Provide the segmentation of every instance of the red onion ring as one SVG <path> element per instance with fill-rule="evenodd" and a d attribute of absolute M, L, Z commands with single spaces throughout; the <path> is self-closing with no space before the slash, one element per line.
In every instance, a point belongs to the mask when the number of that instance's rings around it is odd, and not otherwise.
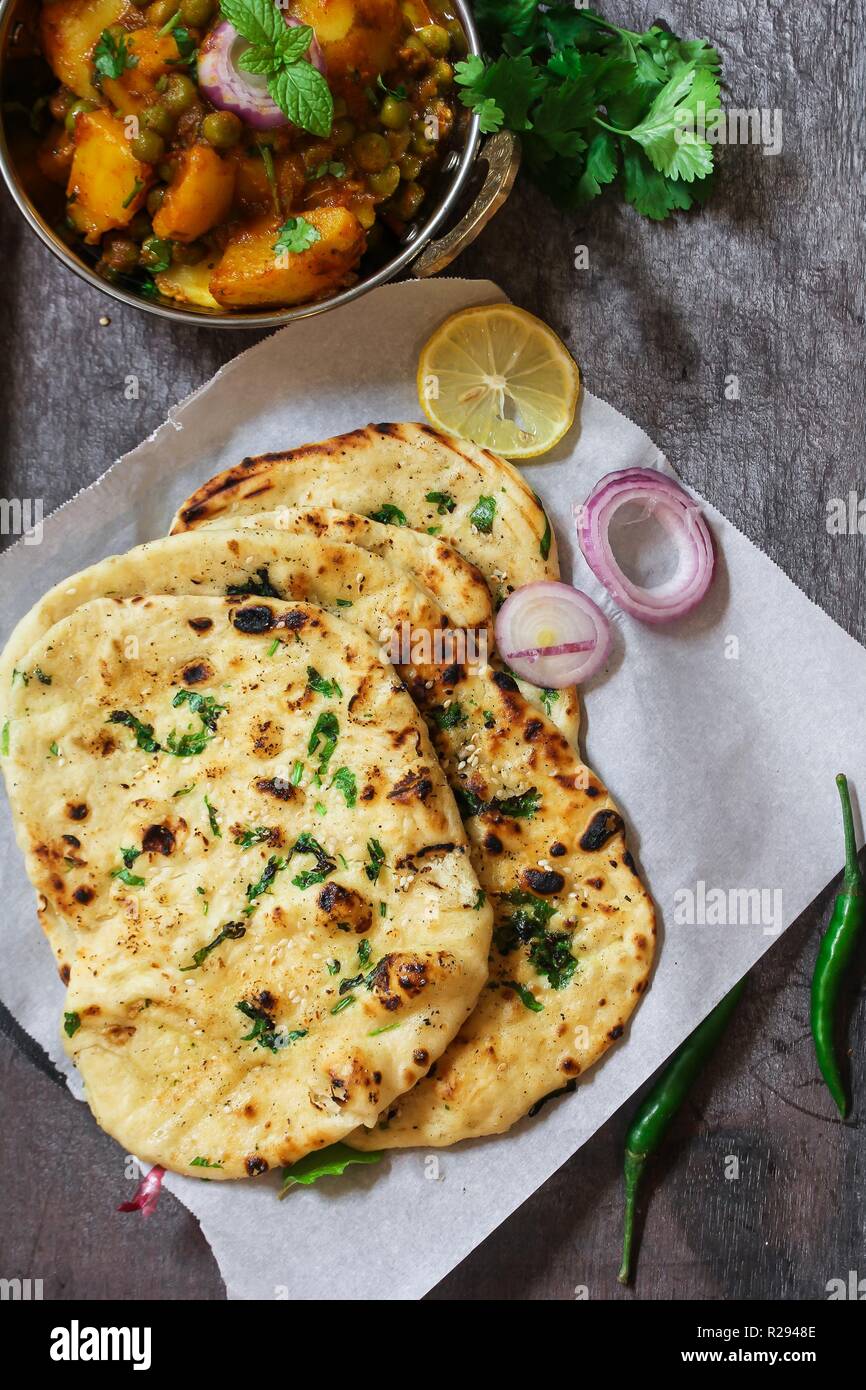
<path fill-rule="evenodd" d="M 644 468 L 630 468 L 607 474 L 598 483 L 584 504 L 574 509 L 579 545 L 590 569 L 610 593 L 620 608 L 634 617 L 651 624 L 665 623 L 688 614 L 703 600 L 713 577 L 715 558 L 711 534 L 697 504 L 676 481 L 661 472 Z M 639 501 L 665 529 L 676 545 L 679 560 L 675 574 L 659 586 L 648 588 L 631 581 L 616 561 L 609 539 L 613 517 L 622 506 Z"/>
<path fill-rule="evenodd" d="M 268 93 L 266 77 L 247 72 L 237 66 L 238 56 L 251 46 L 225 19 L 209 32 L 199 49 L 197 66 L 198 84 L 203 94 L 217 109 L 233 112 L 252 128 L 266 130 L 289 125 L 289 119 Z M 309 59 L 324 75 L 325 63 L 321 49 L 314 35 L 308 54 Z M 297 28 L 302 21 L 285 14 L 286 25 Z"/>
<path fill-rule="evenodd" d="M 163 1167 L 156 1165 L 142 1178 L 137 1187 L 132 1199 L 119 1205 L 117 1210 L 123 1212 L 140 1211 L 145 1218 L 153 1213 L 157 1205 L 165 1172 Z"/>
<path fill-rule="evenodd" d="M 505 602 L 496 617 L 495 632 L 497 647 L 504 659 L 519 678 L 544 688 L 561 689 L 586 681 L 602 667 L 607 659 L 611 642 L 610 627 L 604 614 L 587 595 L 567 584 L 555 581 L 540 581 L 517 588 Z"/>
<path fill-rule="evenodd" d="M 590 651 L 594 649 L 598 640 L 594 637 L 583 641 L 562 643 L 545 647 L 530 648 L 524 651 L 509 653 L 506 658 L 509 662 L 513 659 L 525 659 L 533 662 L 542 656 L 552 656 Z"/>

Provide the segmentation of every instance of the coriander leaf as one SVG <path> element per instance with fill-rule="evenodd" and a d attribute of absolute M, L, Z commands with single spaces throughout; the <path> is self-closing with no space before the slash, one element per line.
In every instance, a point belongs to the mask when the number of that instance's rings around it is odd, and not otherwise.
<path fill-rule="evenodd" d="M 377 1164 L 383 1156 L 381 1152 L 365 1152 L 354 1150 L 342 1143 L 336 1143 L 324 1149 L 307 1154 L 294 1164 L 283 1169 L 283 1184 L 280 1194 L 281 1199 L 292 1188 L 298 1185 L 309 1186 L 324 1176 L 341 1176 L 348 1166 L 354 1164 Z"/>
<path fill-rule="evenodd" d="M 76 1012 L 64 1012 L 64 1030 L 67 1036 L 71 1038 L 81 1025 L 80 1015 Z"/>
<path fill-rule="evenodd" d="M 275 253 L 286 252 L 297 254 L 304 252 L 321 239 L 321 233 L 316 227 L 301 216 L 296 216 L 288 219 L 279 229 L 278 238 L 273 247 Z"/>
<path fill-rule="evenodd" d="M 713 152 L 708 142 L 694 129 L 699 108 L 710 115 L 710 127 L 718 121 L 719 86 L 714 74 L 707 68 L 696 69 L 693 63 L 675 72 L 655 98 L 644 120 L 627 132 L 629 137 L 641 145 L 655 168 L 660 172 L 674 179 L 681 178 L 688 182 L 704 177 L 711 172 L 713 165 Z"/>
<path fill-rule="evenodd" d="M 312 64 L 303 61 L 282 69 L 267 78 L 269 95 L 294 124 L 324 139 L 330 134 L 333 122 L 333 98 L 325 78 Z"/>
<path fill-rule="evenodd" d="M 484 134 L 491 134 L 501 129 L 505 119 L 504 113 L 491 96 L 473 101 L 471 105 L 479 119 L 479 131 Z M 469 101 L 463 104 L 470 105 Z"/>
<path fill-rule="evenodd" d="M 626 141 L 623 150 L 623 190 L 625 199 L 641 214 L 653 220 L 663 220 L 676 208 L 686 209 L 691 206 L 691 199 L 686 189 L 670 180 L 653 168 L 642 149 Z"/>
<path fill-rule="evenodd" d="M 284 596 L 271 585 L 268 566 L 264 566 L 257 569 L 255 575 L 249 577 L 242 585 L 229 585 L 225 591 L 228 596 L 243 596 L 247 595 L 280 599 Z"/>
<path fill-rule="evenodd" d="M 470 524 L 483 534 L 491 534 L 493 523 L 496 513 L 496 502 L 494 497 L 481 495 L 469 516 Z"/>
<path fill-rule="evenodd" d="M 452 513 L 456 507 L 456 501 L 450 493 L 444 492 L 431 491 L 426 494 L 425 499 L 427 501 L 436 504 L 438 514 L 441 516 Z"/>
<path fill-rule="evenodd" d="M 347 806 L 350 810 L 355 807 L 357 800 L 357 787 L 355 774 L 346 767 L 339 767 L 333 779 L 331 785 L 336 787 L 343 795 Z"/>
<path fill-rule="evenodd" d="M 275 836 L 272 827 L 262 826 L 248 828 L 240 827 L 236 830 L 233 843 L 245 850 L 257 844 L 271 842 Z"/>
<path fill-rule="evenodd" d="M 308 666 L 307 671 L 309 688 L 327 698 L 342 697 L 342 690 L 336 679 L 332 680 L 324 678 L 313 666 Z"/>
<path fill-rule="evenodd" d="M 467 716 L 461 705 L 458 701 L 452 700 L 448 706 L 435 707 L 430 711 L 438 728 L 442 730 L 452 730 L 466 724 Z"/>
<path fill-rule="evenodd" d="M 394 505 L 389 503 L 383 503 L 377 511 L 369 514 L 369 518 L 382 524 L 391 525 L 408 526 L 407 515 Z"/>
<path fill-rule="evenodd" d="M 211 833 L 217 838 L 222 838 L 221 830 L 219 825 L 217 809 L 211 803 L 207 794 L 204 795 L 204 803 L 207 808 Z"/>
<path fill-rule="evenodd" d="M 603 185 L 609 184 L 616 176 L 618 169 L 618 147 L 616 137 L 608 131 L 599 131 L 592 139 L 587 151 L 585 169 L 578 183 L 577 192 L 580 201 L 588 201 L 599 195 Z"/>
<path fill-rule="evenodd" d="M 571 952 L 571 934 L 563 932 L 545 933 L 530 944 L 529 959 L 539 974 L 545 976 L 553 988 L 559 990 L 565 987 L 570 981 L 578 967 L 578 962 Z"/>
<path fill-rule="evenodd" d="M 499 38 L 503 33 L 525 40 L 538 38 L 539 10 L 539 0 L 476 0 L 473 9 L 477 22 L 485 39 L 492 42 Z"/>
<path fill-rule="evenodd" d="M 517 994 L 524 1006 L 531 1011 L 535 1012 L 539 1012 L 543 1011 L 543 1005 L 534 995 L 531 990 L 512 980 L 503 980 L 501 983 L 502 988 L 511 989 Z"/>
<path fill-rule="evenodd" d="M 182 972 L 187 972 L 200 967 L 210 953 L 218 947 L 223 941 L 228 940 L 241 939 L 246 933 L 246 927 L 242 924 L 235 922 L 228 922 L 209 943 L 195 951 L 193 955 L 193 964 L 179 967 Z"/>
<path fill-rule="evenodd" d="M 139 58 L 129 53 L 125 36 L 117 38 L 107 29 L 102 32 L 93 52 L 94 67 L 98 76 L 116 80 L 120 78 L 127 68 L 133 68 L 138 65 Z"/>
<path fill-rule="evenodd" d="M 161 751 L 161 746 L 153 737 L 153 726 L 142 722 L 128 711 L 122 710 L 114 710 L 109 716 L 107 722 L 124 725 L 130 728 L 134 733 L 138 747 L 147 752 L 156 752 Z"/>
<path fill-rule="evenodd" d="M 372 883 L 377 883 L 381 869 L 385 862 L 385 852 L 377 839 L 370 839 L 367 843 L 367 853 L 370 861 L 365 867 L 365 874 Z"/>
<path fill-rule="evenodd" d="M 490 98 L 503 114 L 504 123 L 512 130 L 520 132 L 532 128 L 529 113 L 532 104 L 545 88 L 548 80 L 544 71 L 535 65 L 528 55 L 516 57 L 502 56 L 478 74 L 473 64 L 471 83 L 464 80 L 469 74 L 455 72 L 456 81 L 465 88 L 460 97 L 466 106 L 475 107 Z"/>

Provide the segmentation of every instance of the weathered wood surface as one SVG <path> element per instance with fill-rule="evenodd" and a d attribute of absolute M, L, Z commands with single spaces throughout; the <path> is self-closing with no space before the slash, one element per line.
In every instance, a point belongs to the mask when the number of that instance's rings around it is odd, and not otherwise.
<path fill-rule="evenodd" d="M 525 184 L 455 270 L 496 279 L 516 301 L 547 319 L 570 342 L 589 387 L 642 425 L 688 478 L 776 560 L 817 603 L 860 640 L 866 639 L 864 537 L 830 537 L 825 524 L 827 499 L 865 493 L 863 152 L 866 142 L 864 0 L 810 6 L 689 0 L 660 12 L 679 33 L 715 35 L 724 54 L 731 105 L 779 108 L 785 146 L 776 158 L 749 147 L 726 150 L 718 187 L 705 215 L 662 226 L 648 224 L 614 203 L 599 204 L 580 221 L 560 216 Z M 831 900 L 828 892 L 764 958 L 723 1050 L 684 1110 L 646 1185 L 646 1223 L 635 1294 L 617 1287 L 621 1143 L 631 1103 L 437 1289 L 438 1298 L 571 1299 L 584 1288 L 590 1298 L 821 1298 L 830 1279 L 866 1273 L 866 1073 L 866 1015 L 862 987 L 855 995 L 850 1040 L 861 1096 L 854 1121 L 839 1123 L 817 1078 L 808 1035 L 808 986 L 820 928 Z M 6 428 L 1 495 L 44 497 L 46 510 L 64 501 L 159 424 L 170 407 L 255 338 L 168 325 L 115 305 L 65 272 L 32 236 L 4 193 L 0 205 L 5 272 L 0 307 Z M 47 1297 L 220 1298 L 219 1271 L 193 1219 L 167 1195 L 149 1224 L 113 1214 L 120 1182 L 118 1150 L 40 1066 L 34 1051 L 7 1020 L 0 1048 L 3 1071 L 0 1178 L 1 1274 L 43 1277 Z M 660 15 L 654 7 L 618 0 L 605 11 L 636 29 Z M 140 399 L 124 400 L 124 378 L 133 372 L 141 379 Z M 575 269 L 575 247 L 589 248 L 589 270 Z M 726 399 L 725 382 L 739 378 L 739 400 Z M 739 1178 L 724 1176 L 729 1155 L 739 1160 Z"/>

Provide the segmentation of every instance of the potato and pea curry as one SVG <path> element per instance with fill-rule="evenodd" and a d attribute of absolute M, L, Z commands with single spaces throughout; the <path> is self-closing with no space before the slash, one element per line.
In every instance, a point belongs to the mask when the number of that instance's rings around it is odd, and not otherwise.
<path fill-rule="evenodd" d="M 41 175 L 66 190 L 66 236 L 95 260 L 98 274 L 144 293 L 211 310 L 290 306 L 333 295 L 355 279 L 361 258 L 400 243 L 425 203 L 454 131 L 459 105 L 455 100 L 453 64 L 467 53 L 463 28 L 445 0 L 236 0 L 157 0 L 141 10 L 127 0 L 43 0 L 40 17 L 40 51 L 60 84 L 46 100 L 52 123 L 35 154 Z"/>

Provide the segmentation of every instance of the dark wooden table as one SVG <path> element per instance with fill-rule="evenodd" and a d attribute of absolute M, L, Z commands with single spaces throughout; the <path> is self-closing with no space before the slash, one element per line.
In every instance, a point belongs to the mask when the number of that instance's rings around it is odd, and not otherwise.
<path fill-rule="evenodd" d="M 681 35 L 714 35 L 724 55 L 730 106 L 780 109 L 784 150 L 773 158 L 751 145 L 724 151 L 718 186 L 705 214 L 662 226 L 646 223 L 614 201 L 596 205 L 581 221 L 561 216 L 524 183 L 456 272 L 495 278 L 515 301 L 546 318 L 571 345 L 590 388 L 641 424 L 678 467 L 850 633 L 866 639 L 864 537 L 828 535 L 827 500 L 865 491 L 863 152 L 866 142 L 864 0 L 810 6 L 689 0 L 660 12 Z M 854 1120 L 841 1124 L 816 1080 L 808 1031 L 808 991 L 818 934 L 831 898 L 829 890 L 764 957 L 724 1048 L 684 1110 L 646 1186 L 647 1214 L 636 1291 L 621 1291 L 615 1281 L 620 1235 L 620 1159 L 629 1105 L 434 1292 L 434 1298 L 656 1298 L 824 1298 L 829 1279 L 866 1274 L 866 1071 L 866 1017 L 862 989 L 854 989 L 850 1042 L 859 1095 Z M 4 193 L 0 205 L 5 265 L 0 314 L 7 429 L 1 495 L 44 497 L 46 511 L 63 502 L 159 424 L 169 408 L 254 338 L 174 326 L 114 304 L 70 276 L 36 241 Z M 44 1278 L 46 1298 L 222 1298 L 217 1266 L 192 1217 L 167 1194 L 149 1224 L 114 1217 L 118 1149 L 52 1078 L 47 1063 L 7 1018 L 0 1039 L 3 1091 L 0 1155 L 1 1274 Z M 633 29 L 652 23 L 660 11 L 637 0 L 616 0 L 605 11 Z M 139 399 L 124 399 L 128 374 L 140 377 Z M 575 269 L 575 250 L 589 250 L 589 269 Z M 725 386 L 738 378 L 738 400 Z"/>

